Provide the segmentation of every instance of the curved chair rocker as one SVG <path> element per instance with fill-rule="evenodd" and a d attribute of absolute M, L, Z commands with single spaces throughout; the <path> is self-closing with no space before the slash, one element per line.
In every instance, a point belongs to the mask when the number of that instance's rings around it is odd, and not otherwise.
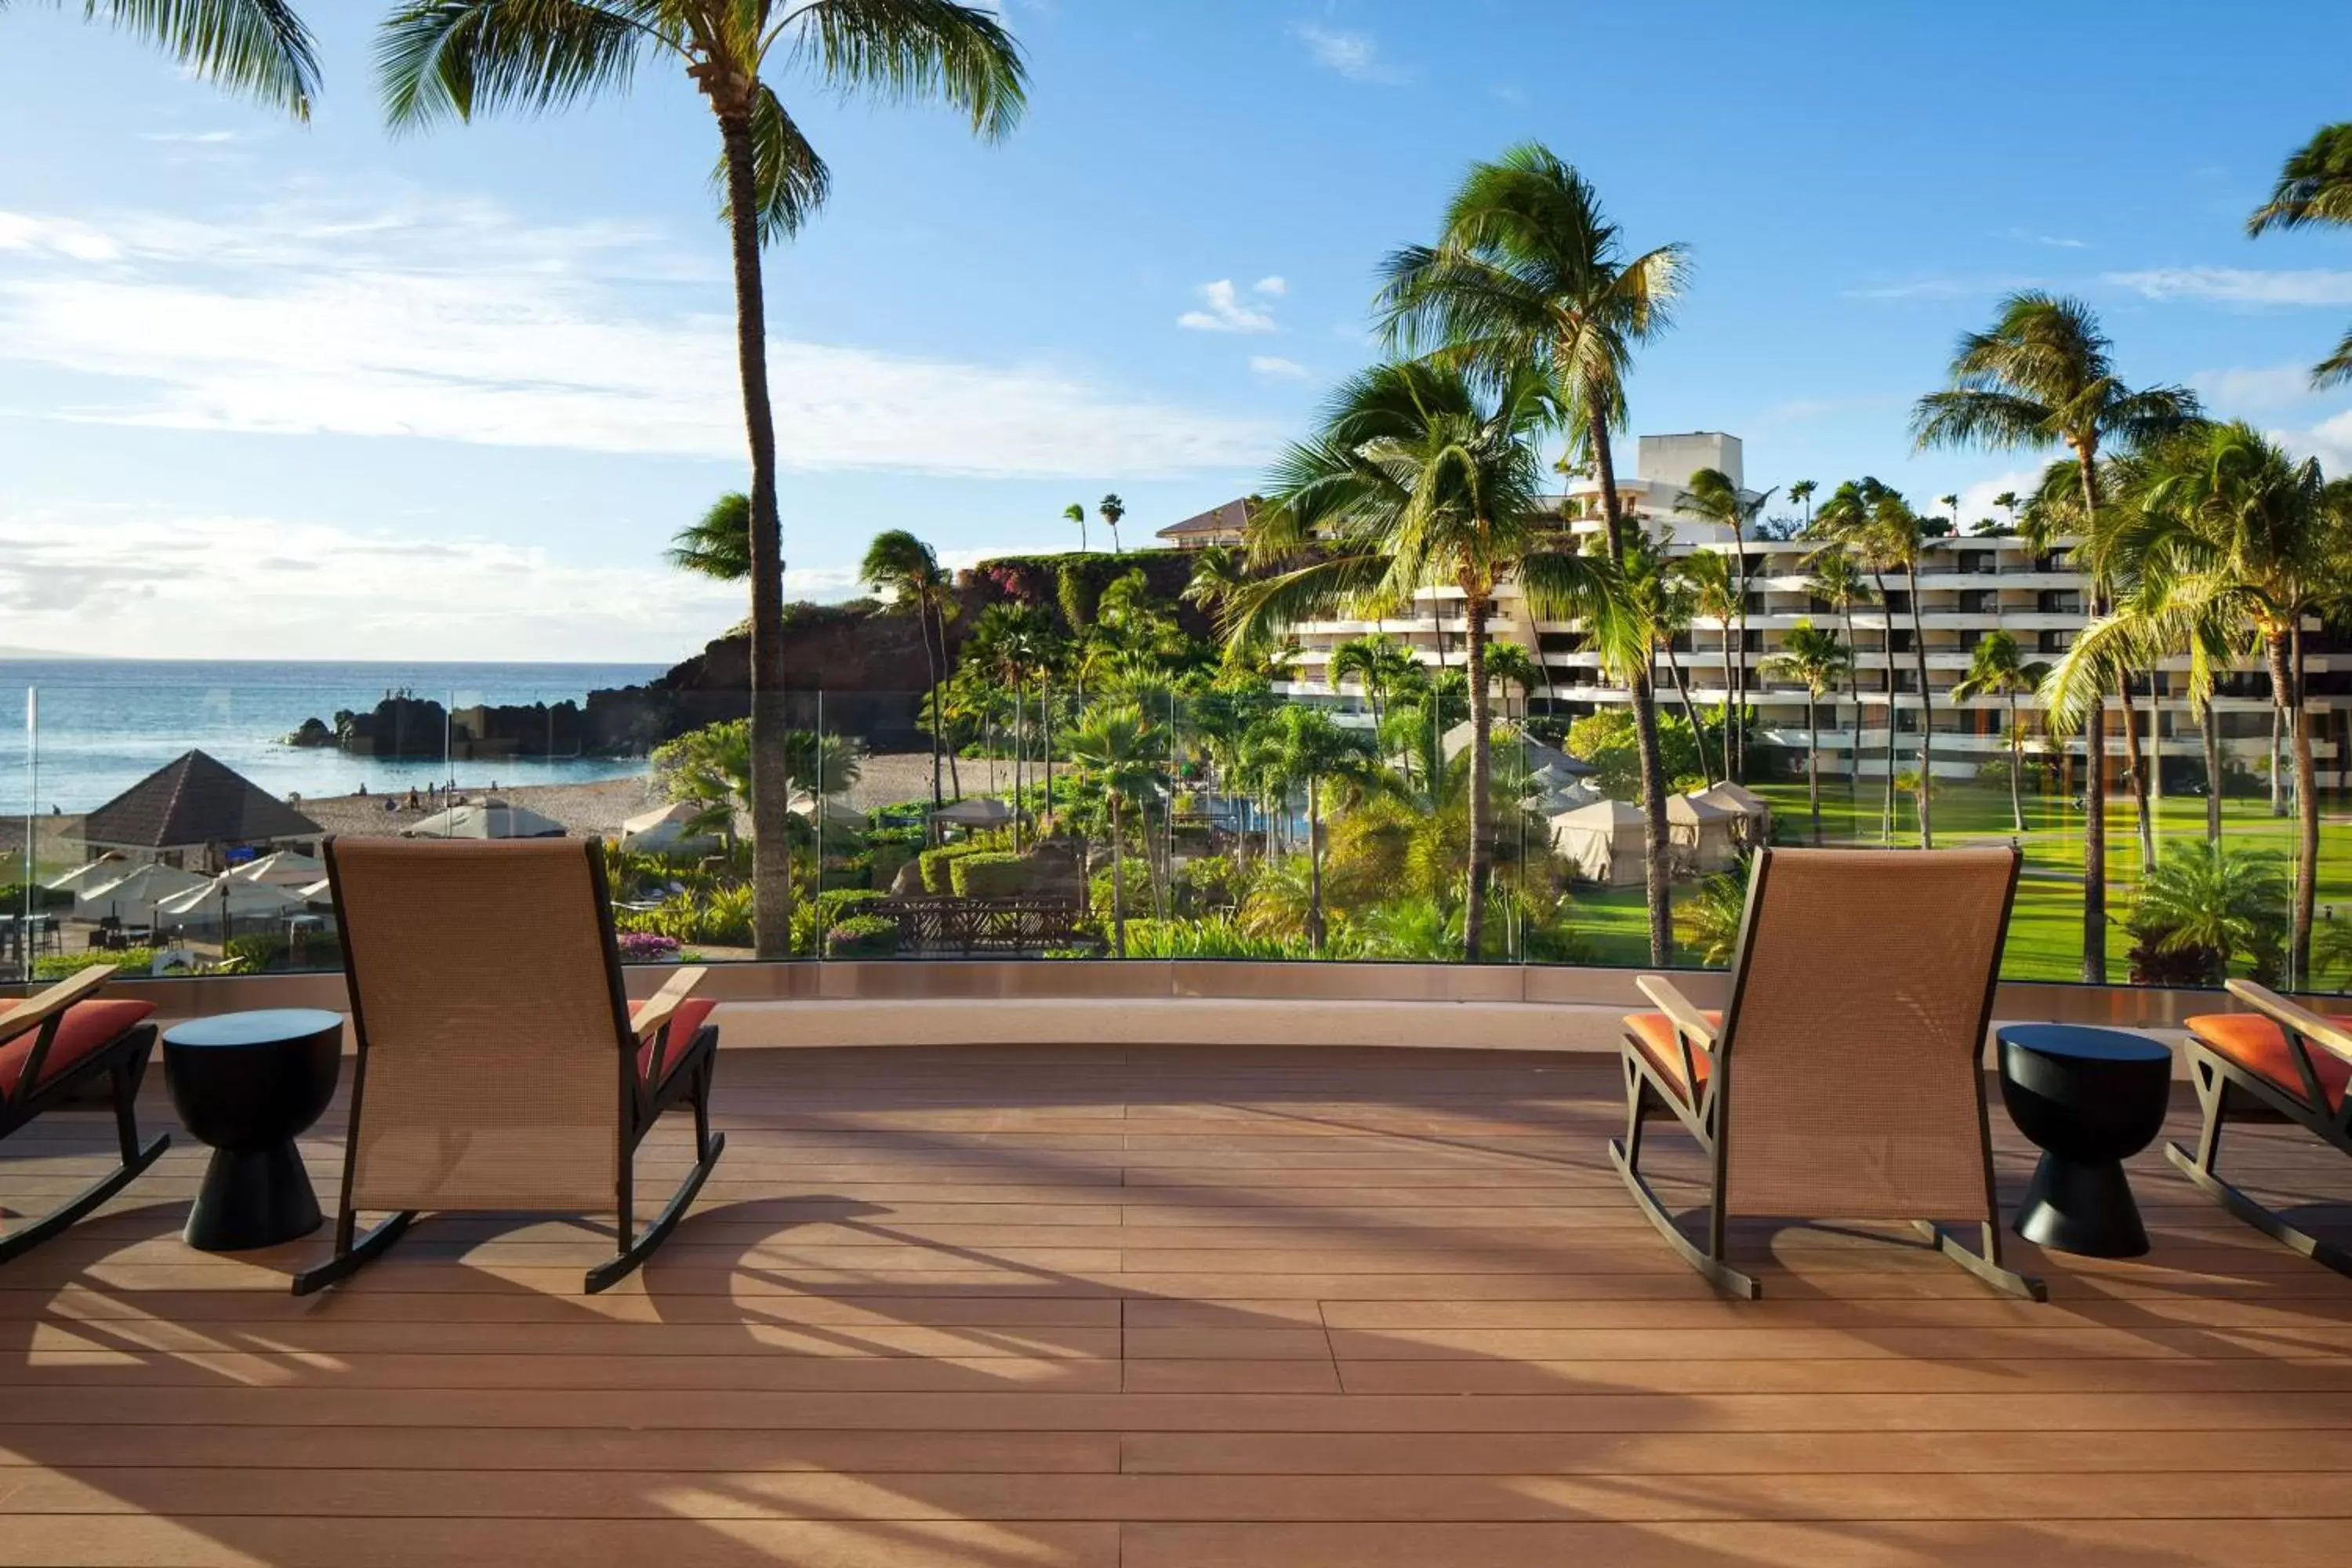
<path fill-rule="evenodd" d="M 1726 1231 L 1733 1215 L 1910 1221 L 1945 1254 L 2000 1291 L 2046 1300 L 2042 1283 L 2002 1266 L 1981 1056 L 2019 866 L 2017 851 L 1765 850 L 1755 857 L 1726 1011 L 1703 1012 L 1663 976 L 1643 975 L 1637 983 L 1661 1011 L 1627 1016 L 1622 1057 L 1628 1096 L 1627 1134 L 1609 1143 L 1610 1156 L 1644 1215 L 1686 1263 L 1724 1291 L 1750 1300 L 1761 1295 L 1758 1280 L 1729 1263 Z M 1704 1247 L 1682 1232 L 1640 1171 L 1645 1123 L 1670 1112 L 1698 1142 L 1712 1166 L 1709 1220 Z M 1970 1250 L 1936 1222 L 1964 1219 L 1981 1226 L 1981 1250 Z"/>
<path fill-rule="evenodd" d="M 2346 1154 L 2352 1154 L 2352 1104 L 2346 1089 L 2352 1081 L 2352 1018 L 2317 1015 L 2244 979 L 2230 979 L 2226 989 L 2253 1012 L 2189 1016 L 2188 1062 L 2203 1116 L 2195 1155 L 2171 1142 L 2167 1155 L 2191 1181 L 2230 1212 L 2287 1247 L 2342 1274 L 2352 1275 L 2352 1254 L 2306 1233 L 2216 1173 L 2226 1121 L 2292 1121 Z"/>
<path fill-rule="evenodd" d="M 112 1196 L 150 1166 L 171 1144 L 168 1133 L 141 1144 L 135 1114 L 135 1098 L 157 1038 L 149 1002 L 89 999 L 116 973 L 114 964 L 91 965 L 0 1015 L 0 1138 L 5 1137 L 102 1076 L 110 1079 L 121 1160 L 117 1168 L 47 1215 L 0 1237 L 0 1263 L 5 1263 L 59 1233 Z"/>
<path fill-rule="evenodd" d="M 604 1290 L 639 1267 L 674 1229 L 721 1155 L 725 1140 L 709 1126 L 718 1030 L 706 1022 L 714 1004 L 688 996 L 707 971 L 682 968 L 641 1007 L 625 1000 L 600 842 L 593 840 L 423 841 L 329 839 L 324 847 L 343 944 L 357 1055 L 333 1257 L 294 1279 L 293 1293 L 303 1296 L 345 1279 L 387 1249 L 421 1210 L 617 1214 L 618 1253 L 586 1274 L 586 1291 Z M 687 1103 L 695 1112 L 697 1163 L 657 1217 L 638 1236 L 634 1210 L 633 1154 L 663 1111 Z M 361 1210 L 391 1214 L 362 1235 L 356 1226 Z"/>

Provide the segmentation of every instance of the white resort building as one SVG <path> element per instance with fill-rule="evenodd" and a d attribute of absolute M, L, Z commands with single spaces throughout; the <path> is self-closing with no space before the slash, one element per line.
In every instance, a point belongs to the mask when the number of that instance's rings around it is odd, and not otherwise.
<path fill-rule="evenodd" d="M 2043 554 L 2015 536 L 1967 534 L 1931 541 L 1918 573 L 1919 613 L 1916 635 L 1906 578 L 1887 577 L 1885 602 L 1854 607 L 1850 618 L 1857 691 L 1841 691 L 1820 705 L 1823 773 L 1883 776 L 1885 770 L 1888 658 L 1895 658 L 1893 707 L 1898 769 L 1916 767 L 1921 706 L 1912 637 L 1924 638 L 1938 776 L 1967 777 L 2007 752 L 2005 699 L 1951 700 L 1950 689 L 1966 676 L 1975 645 L 1996 628 L 2011 633 L 2027 660 L 2056 660 L 2084 625 L 2084 584 L 2062 546 Z M 1729 434 L 1703 432 L 1640 437 L 1633 473 L 1617 480 L 1625 517 L 1681 552 L 1745 550 L 1749 584 L 1745 648 L 1738 651 L 1762 743 L 1784 747 L 1801 767 L 1808 736 L 1802 688 L 1765 678 L 1760 668 L 1792 626 L 1806 619 L 1847 637 L 1849 619 L 1811 596 L 1807 560 L 1822 547 L 1818 540 L 1746 537 L 1681 510 L 1690 476 L 1710 467 L 1744 485 L 1742 442 Z M 1293 697 L 1329 702 L 1342 718 L 1370 722 L 1364 695 L 1352 680 L 1334 688 L 1327 673 L 1330 650 L 1350 637 L 1381 632 L 1407 646 L 1425 666 L 1461 665 L 1466 627 L 1458 589 L 1423 591 L 1409 618 L 1318 621 L 1300 626 Z M 1570 720 L 1629 700 L 1625 689 L 1604 679 L 1576 624 L 1535 620 L 1527 603 L 1507 588 L 1489 622 L 1493 635 L 1535 652 L 1549 687 L 1532 695 L 1532 710 Z M 2154 671 L 2154 736 L 2147 683 L 2136 692 L 2142 746 L 2163 760 L 2162 787 L 2198 788 L 2203 780 L 2201 728 L 2187 700 L 2188 660 L 2183 655 Z M 2314 625 L 2305 637 L 2315 748 L 2322 787 L 2343 786 L 2342 761 L 2352 745 L 2352 659 Z M 2224 753 L 2257 774 L 2265 772 L 2273 737 L 2268 676 L 2252 665 L 2228 678 L 2215 706 Z M 1727 700 L 1726 644 L 1737 634 L 1718 622 L 1701 620 L 1671 653 L 1701 709 Z M 1236 501 L 1162 532 L 1179 548 L 1237 540 L 1243 505 Z M 1601 529 L 1598 484 L 1586 479 L 1570 484 L 1562 509 L 1580 534 Z M 2113 701 L 2106 706 L 2107 751 L 2124 755 L 2123 713 Z M 1663 650 L 1654 669 L 1661 701 L 1678 705 L 1673 671 Z M 2038 735 L 2032 696 L 2017 699 L 2021 721 Z"/>

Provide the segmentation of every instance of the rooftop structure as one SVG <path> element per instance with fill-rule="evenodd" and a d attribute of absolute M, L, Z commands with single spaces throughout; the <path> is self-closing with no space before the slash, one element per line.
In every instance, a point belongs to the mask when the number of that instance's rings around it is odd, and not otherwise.
<path fill-rule="evenodd" d="M 80 837 L 93 853 L 108 849 L 135 851 L 173 865 L 212 866 L 226 848 L 286 845 L 318 839 L 322 831 L 319 825 L 202 751 L 190 750 L 87 816 Z"/>

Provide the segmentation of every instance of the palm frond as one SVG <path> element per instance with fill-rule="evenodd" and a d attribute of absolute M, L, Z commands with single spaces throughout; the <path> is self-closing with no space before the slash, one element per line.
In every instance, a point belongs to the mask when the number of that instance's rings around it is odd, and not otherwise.
<path fill-rule="evenodd" d="M 2258 237 L 2273 228 L 2289 230 L 2315 224 L 2352 225 L 2352 123 L 2340 122 L 2325 126 L 2285 161 L 2268 201 L 2250 216 L 2245 227 L 2250 237 Z"/>
<path fill-rule="evenodd" d="M 779 21 L 772 35 L 795 30 L 794 55 L 845 95 L 863 90 L 897 102 L 941 101 L 968 114 L 974 132 L 992 142 L 1011 133 L 1025 107 L 1026 68 L 1021 48 L 1008 29 L 990 11 L 949 0 L 811 0 Z"/>
<path fill-rule="evenodd" d="M 677 30 L 654 0 L 413 0 L 396 8 L 382 26 L 376 45 L 376 67 L 388 120 L 395 129 L 420 128 L 445 118 L 469 120 L 478 113 L 510 110 L 538 113 L 562 109 L 606 89 L 626 89 L 647 47 L 677 47 Z"/>
<path fill-rule="evenodd" d="M 198 77 L 287 110 L 299 121 L 308 121 L 320 79 L 314 38 L 288 0 L 83 0 L 86 17 L 107 19 L 119 28 L 146 37 Z"/>
<path fill-rule="evenodd" d="M 751 118 L 759 230 L 763 244 L 791 237 L 823 206 L 830 193 L 830 170 L 772 89 L 761 82 L 754 98 Z M 722 222 L 730 216 L 729 167 L 723 148 L 710 177 Z"/>

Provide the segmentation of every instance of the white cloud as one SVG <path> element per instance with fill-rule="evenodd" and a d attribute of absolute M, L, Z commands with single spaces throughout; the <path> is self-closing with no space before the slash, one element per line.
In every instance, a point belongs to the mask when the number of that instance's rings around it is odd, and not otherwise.
<path fill-rule="evenodd" d="M 1288 293 L 1288 286 L 1286 279 L 1280 275 L 1270 275 L 1261 279 L 1253 285 L 1253 290 L 1258 294 L 1281 298 Z"/>
<path fill-rule="evenodd" d="M 2352 477 L 2352 409 L 2327 418 L 2305 430 L 2278 429 L 2268 432 L 2269 437 L 2298 457 L 2316 457 L 2330 478 Z"/>
<path fill-rule="evenodd" d="M 1355 82 L 1377 85 L 1397 85 L 1410 79 L 1410 73 L 1383 59 L 1377 40 L 1368 34 L 1304 24 L 1292 28 L 1294 35 L 1306 46 L 1313 63 Z"/>
<path fill-rule="evenodd" d="M 226 129 L 203 132 L 140 132 L 140 139 L 155 143 L 213 146 L 232 143 L 242 139 L 239 132 Z"/>
<path fill-rule="evenodd" d="M 2079 238 L 2044 234 L 2020 227 L 2012 227 L 2006 231 L 2007 237 L 2023 243 L 2066 249 L 2087 248 L 2087 242 Z"/>
<path fill-rule="evenodd" d="M 1232 279 L 1220 279 L 1197 286 L 1194 291 L 1204 308 L 1184 312 L 1176 320 L 1179 326 L 1189 330 L 1223 332 L 1262 333 L 1276 331 L 1276 322 L 1269 310 L 1244 301 Z M 1262 289 L 1258 292 L 1279 292 Z"/>
<path fill-rule="evenodd" d="M 2103 282 L 2134 290 L 2153 300 L 2197 300 L 2236 304 L 2304 306 L 2352 304 L 2352 270 L 2314 268 L 2274 270 L 2208 267 L 2195 267 L 2106 273 Z"/>
<path fill-rule="evenodd" d="M 1990 518 L 2005 524 L 2011 521 L 2009 511 L 1996 505 L 1993 498 L 2005 492 L 2014 492 L 2022 500 L 2032 495 L 2041 481 L 2041 469 L 2019 469 L 2007 471 L 1965 487 L 1959 490 L 1958 526 L 1962 532 L 1970 531 L 1980 520 Z M 1940 512 L 1941 502 L 1931 498 L 1928 503 Z"/>
<path fill-rule="evenodd" d="M 1522 88 L 1509 84 L 1498 84 L 1489 89 L 1490 95 L 1506 105 L 1513 107 L 1522 107 L 1528 102 L 1528 94 Z"/>
<path fill-rule="evenodd" d="M 1249 362 L 1250 368 L 1258 374 L 1283 379 L 1307 379 L 1311 374 L 1306 366 L 1287 358 L 1270 355 L 1252 356 Z"/>
<path fill-rule="evenodd" d="M 410 200 L 268 207 L 207 224 L 139 214 L 94 223 L 0 211 L 0 357 L 111 379 L 103 392 L 50 416 L 108 424 L 251 432 L 417 437 L 483 444 L 740 458 L 742 437 L 724 277 L 701 252 L 682 253 L 653 233 L 619 226 L 531 226 L 485 203 Z M 770 353 L 781 454 L 788 466 L 1018 477 L 1146 475 L 1255 465 L 1281 439 L 1278 428 L 1122 391 L 1052 364 L 970 363 L 771 335 Z"/>
<path fill-rule="evenodd" d="M 308 516 L 179 515 L 163 509 L 95 507 L 0 514 L 0 608 L 17 644 L 117 657 L 314 658 L 322 647 L 350 658 L 414 658 L 418 649 L 460 650 L 476 658 L 660 659 L 698 644 L 741 615 L 742 590 L 658 566 L 585 566 L 568 554 L 471 536 L 400 537 L 353 531 Z M 848 589 L 820 572 L 790 574 L 796 595 Z"/>
<path fill-rule="evenodd" d="M 2309 368 L 2304 364 L 2270 367 L 2233 367 L 2199 372 L 2189 376 L 2189 384 L 2216 410 L 2226 415 L 2249 410 L 2275 408 L 2297 403 L 2313 395 Z"/>

